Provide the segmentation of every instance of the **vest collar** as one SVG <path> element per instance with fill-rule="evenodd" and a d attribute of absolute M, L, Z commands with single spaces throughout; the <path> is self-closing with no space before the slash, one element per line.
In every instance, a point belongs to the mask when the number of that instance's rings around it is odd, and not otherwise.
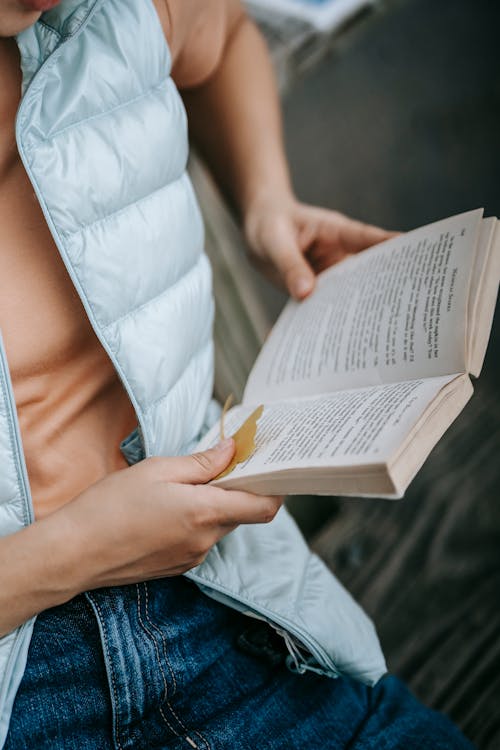
<path fill-rule="evenodd" d="M 75 35 L 103 0 L 63 0 L 59 5 L 52 9 L 43 13 L 37 22 L 17 35 L 16 40 L 19 48 L 21 61 L 21 68 L 23 76 L 22 89 L 23 94 L 38 70 L 60 44 Z"/>

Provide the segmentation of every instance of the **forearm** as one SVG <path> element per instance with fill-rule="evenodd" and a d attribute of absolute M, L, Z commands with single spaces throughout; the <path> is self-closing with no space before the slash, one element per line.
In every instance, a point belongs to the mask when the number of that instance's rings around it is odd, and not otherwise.
<path fill-rule="evenodd" d="M 230 197 L 243 217 L 256 201 L 265 200 L 266 196 L 289 196 L 291 192 L 290 179 L 283 145 L 280 109 L 272 67 L 265 43 L 254 24 L 243 15 L 228 38 L 219 64 L 214 72 L 204 84 L 183 92 L 189 118 L 191 134 L 220 184 Z"/>
<path fill-rule="evenodd" d="M 71 584 L 71 569 L 77 567 L 73 559 L 74 549 L 57 522 L 49 517 L 18 532 L 0 539 L 0 636 L 1 638 L 39 612 L 67 601 L 76 593 Z"/>
<path fill-rule="evenodd" d="M 282 503 L 281 499 L 212 487 L 207 483 L 227 467 L 235 451 L 234 441 L 228 440 L 216 447 L 191 456 L 146 459 L 129 468 L 109 474 L 51 515 L 14 534 L 0 539 L 0 638 L 37 613 L 68 600 L 80 592 L 102 587 L 125 585 L 151 579 L 179 575 L 200 564 L 215 543 L 241 523 L 266 523 L 272 520 Z"/>

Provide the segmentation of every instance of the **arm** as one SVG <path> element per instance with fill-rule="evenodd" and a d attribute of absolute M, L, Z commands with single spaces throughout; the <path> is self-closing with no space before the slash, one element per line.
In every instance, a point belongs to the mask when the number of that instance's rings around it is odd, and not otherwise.
<path fill-rule="evenodd" d="M 292 191 L 287 163 L 283 147 L 281 116 L 271 64 L 265 43 L 253 22 L 245 15 L 239 3 L 232 0 L 225 0 L 232 12 L 227 11 L 225 33 L 216 63 L 206 80 L 197 86 L 184 89 L 182 93 L 188 110 L 190 129 L 194 139 L 208 161 L 222 187 L 230 194 L 242 217 L 246 216 L 254 203 L 276 195 L 291 197 Z"/>
<path fill-rule="evenodd" d="M 219 447 L 192 456 L 147 459 L 132 467 L 110 474 L 54 513 L 18 532 L 0 539 L 0 638 L 39 612 L 62 603 L 84 590 L 177 575 L 201 563 L 211 547 L 222 537 L 241 523 L 270 522 L 281 505 L 282 499 L 228 491 L 204 484 L 225 469 L 234 454 L 234 441 L 228 440 Z"/>
<path fill-rule="evenodd" d="M 223 32 L 216 35 L 219 47 L 215 52 L 212 45 L 210 63 L 202 80 L 193 81 L 178 74 L 177 83 L 182 89 L 189 117 L 192 135 L 223 189 L 230 194 L 242 219 L 246 236 L 255 261 L 273 280 L 282 282 L 293 296 L 301 298 L 310 293 L 314 286 L 314 275 L 346 255 L 382 241 L 392 235 L 383 230 L 351 220 L 339 213 L 302 204 L 294 197 L 283 145 L 280 108 L 271 64 L 265 43 L 254 24 L 245 14 L 238 0 L 221 0 L 216 6 L 224 5 Z M 189 46 L 196 40 L 187 36 L 184 47 L 185 60 L 189 55 Z"/>

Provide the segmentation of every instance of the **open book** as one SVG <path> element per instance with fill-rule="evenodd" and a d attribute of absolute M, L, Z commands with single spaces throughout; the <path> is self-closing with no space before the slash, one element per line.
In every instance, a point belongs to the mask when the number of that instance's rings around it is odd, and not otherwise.
<path fill-rule="evenodd" d="M 314 295 L 300 303 L 289 301 L 260 353 L 248 379 L 242 404 L 231 409 L 226 416 L 226 434 L 231 436 L 260 404 L 265 405 L 256 425 L 255 448 L 247 460 L 236 465 L 228 475 L 213 481 L 220 486 L 269 494 L 332 494 L 401 497 L 428 454 L 471 397 L 473 388 L 468 373 L 478 377 L 484 359 L 492 323 L 500 276 L 500 224 L 496 218 L 483 219 L 483 210 L 474 210 L 406 233 L 346 259 L 319 275 Z M 202 449 L 216 443 L 220 432 L 217 424 L 200 443 Z"/>

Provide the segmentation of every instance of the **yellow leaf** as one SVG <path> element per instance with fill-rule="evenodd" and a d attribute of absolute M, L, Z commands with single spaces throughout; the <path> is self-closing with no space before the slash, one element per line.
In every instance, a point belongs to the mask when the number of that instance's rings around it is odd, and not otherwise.
<path fill-rule="evenodd" d="M 257 423 L 263 412 L 265 406 L 259 405 L 232 436 L 236 446 L 234 455 L 228 467 L 215 478 L 218 479 L 224 477 L 234 470 L 235 466 L 247 460 L 255 449 L 255 438 L 257 430 Z M 221 418 L 221 437 L 224 432 L 222 421 L 226 411 L 227 399 Z"/>

